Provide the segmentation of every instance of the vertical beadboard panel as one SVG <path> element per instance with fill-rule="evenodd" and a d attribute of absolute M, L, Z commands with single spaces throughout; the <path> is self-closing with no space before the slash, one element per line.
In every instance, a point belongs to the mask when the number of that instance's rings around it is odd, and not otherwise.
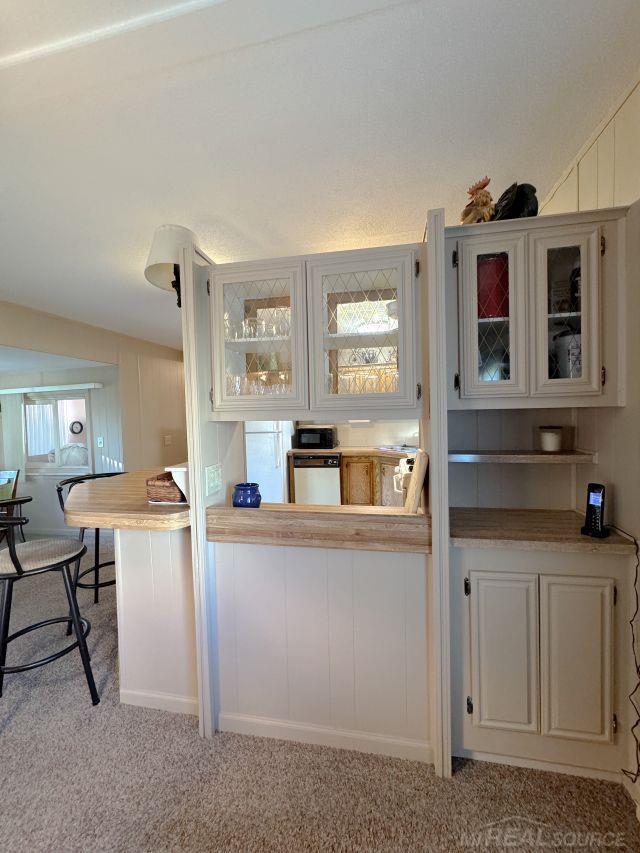
<path fill-rule="evenodd" d="M 406 637 L 405 607 L 406 593 L 406 572 L 391 570 L 397 556 L 388 553 L 353 551 L 354 577 L 354 641 L 356 725 L 358 729 L 385 734 L 397 734 L 406 731 L 406 687 L 407 681 L 405 649 Z"/>
<path fill-rule="evenodd" d="M 234 559 L 235 545 L 228 543 L 215 543 L 216 602 L 218 656 L 219 696 L 220 709 L 229 712 L 238 712 L 237 658 L 236 649 L 236 623 Z"/>
<path fill-rule="evenodd" d="M 350 730 L 356 729 L 355 703 L 354 622 L 354 582 L 353 561 L 354 551 L 336 549 L 331 551 L 324 550 L 327 566 L 327 578 L 329 613 L 329 661 L 332 723 L 335 727 Z"/>
<path fill-rule="evenodd" d="M 429 708 L 428 693 L 428 638 L 427 577 L 424 557 L 420 555 L 408 554 L 403 562 L 406 579 L 405 619 L 406 623 L 405 651 L 407 664 L 407 727 L 406 736 L 420 740 L 429 740 L 430 720 L 427 712 Z"/>
<path fill-rule="evenodd" d="M 271 719 L 309 727 L 306 740 L 315 726 L 326 732 L 360 732 L 427 743 L 429 738 L 426 562 L 423 555 L 217 543 L 216 548 L 216 574 L 221 716 L 226 717 L 225 727 L 234 727 L 234 715 L 242 720 L 243 731 L 251 731 L 251 717 L 258 727 Z"/>
<path fill-rule="evenodd" d="M 597 142 L 597 208 L 613 207 L 614 203 L 614 172 L 615 154 L 614 121 L 611 121 L 599 136 Z"/>
<path fill-rule="evenodd" d="M 236 545 L 234 562 L 235 588 L 238 707 L 240 713 L 278 719 L 289 719 L 286 623 L 285 548 L 255 545 Z"/>
<path fill-rule="evenodd" d="M 332 725 L 329 656 L 329 624 L 327 574 L 328 555 L 326 549 L 315 549 L 288 547 L 283 549 L 286 574 L 286 606 L 289 719 L 327 726 Z"/>
<path fill-rule="evenodd" d="M 578 165 L 578 175 L 579 181 L 578 192 L 579 210 L 583 211 L 596 209 L 598 205 L 598 158 L 597 143 L 594 143 L 583 156 Z"/>
<path fill-rule="evenodd" d="M 197 694 L 195 663 L 195 625 L 189 530 L 154 531 L 120 530 L 118 534 L 117 557 L 117 592 L 120 666 L 120 689 L 124 700 L 151 707 L 164 707 L 171 710 L 192 710 Z"/>

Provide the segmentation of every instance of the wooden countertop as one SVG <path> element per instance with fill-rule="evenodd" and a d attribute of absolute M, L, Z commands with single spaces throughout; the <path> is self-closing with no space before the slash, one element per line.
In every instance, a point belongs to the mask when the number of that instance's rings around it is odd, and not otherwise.
<path fill-rule="evenodd" d="M 431 519 L 422 513 L 408 513 L 401 507 L 361 506 L 327 506 L 296 504 L 277 504 L 263 503 L 259 509 L 244 509 L 229 507 L 208 507 L 207 512 L 207 537 L 209 541 L 330 548 L 398 552 L 431 553 Z"/>
<path fill-rule="evenodd" d="M 601 540 L 583 536 L 580 531 L 584 518 L 582 514 L 574 511 L 555 510 L 451 507 L 450 512 L 450 528 L 451 544 L 458 547 L 556 551 L 565 552 L 602 553 L 627 556 L 635 554 L 635 546 L 631 541 L 614 532 L 606 539 Z"/>
<path fill-rule="evenodd" d="M 190 527 L 190 510 L 188 504 L 176 505 L 148 504 L 146 493 L 146 480 L 164 471 L 160 468 L 153 468 L 80 484 L 72 489 L 65 506 L 65 522 L 72 527 L 127 529 L 172 530 Z"/>
<path fill-rule="evenodd" d="M 401 459 L 415 456 L 416 450 L 388 450 L 381 447 L 373 446 L 349 447 L 338 446 L 334 448 L 321 450 L 296 448 L 287 451 L 287 455 L 291 456 L 295 454 L 316 455 L 340 454 L 342 456 L 381 456 L 386 458 Z"/>

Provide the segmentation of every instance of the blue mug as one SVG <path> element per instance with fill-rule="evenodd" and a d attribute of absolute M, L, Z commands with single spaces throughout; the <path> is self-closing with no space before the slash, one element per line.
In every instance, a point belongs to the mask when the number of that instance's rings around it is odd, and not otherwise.
<path fill-rule="evenodd" d="M 237 483 L 234 488 L 232 499 L 233 506 L 241 508 L 258 508 L 261 503 L 261 497 L 258 483 Z"/>

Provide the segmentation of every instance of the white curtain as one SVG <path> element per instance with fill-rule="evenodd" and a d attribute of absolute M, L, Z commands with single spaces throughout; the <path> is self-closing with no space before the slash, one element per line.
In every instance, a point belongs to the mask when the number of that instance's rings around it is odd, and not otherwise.
<path fill-rule="evenodd" d="M 34 404 L 28 403 L 26 409 L 27 454 L 32 457 L 48 454 L 55 449 L 54 426 L 54 403 Z"/>

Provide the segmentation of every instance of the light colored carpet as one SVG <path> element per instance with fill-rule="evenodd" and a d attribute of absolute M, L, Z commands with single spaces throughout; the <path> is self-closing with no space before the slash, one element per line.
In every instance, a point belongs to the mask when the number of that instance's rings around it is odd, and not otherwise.
<path fill-rule="evenodd" d="M 0 706 L 0 850 L 4 853 L 31 851 L 154 851 L 420 851 L 469 849 L 473 833 L 490 822 L 508 818 L 510 824 L 536 828 L 544 823 L 544 832 L 620 833 L 628 850 L 640 850 L 640 834 L 631 802 L 619 785 L 474 762 L 460 763 L 453 781 L 439 780 L 422 764 L 319 747 L 221 733 L 209 742 L 199 738 L 195 718 L 118 704 L 116 666 L 115 589 L 109 588 L 96 608 L 88 591 L 79 591 L 81 609 L 93 624 L 90 642 L 94 670 L 102 699 L 100 706 L 92 707 L 77 652 L 30 674 L 7 676 Z M 15 590 L 13 628 L 65 611 L 61 579 L 55 574 L 20 581 Z M 11 660 L 33 656 L 63 640 L 59 625 L 10 646 Z M 513 849 L 532 850 L 524 841 Z M 482 849 L 505 849 L 492 843 Z"/>

